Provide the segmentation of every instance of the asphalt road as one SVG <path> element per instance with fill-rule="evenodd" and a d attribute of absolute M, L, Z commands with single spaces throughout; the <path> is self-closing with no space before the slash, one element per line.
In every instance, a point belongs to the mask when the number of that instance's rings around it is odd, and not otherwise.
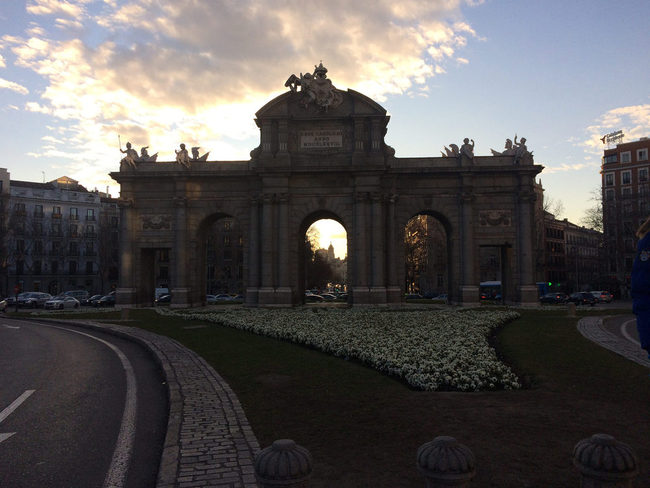
<path fill-rule="evenodd" d="M 16 488 L 105 487 L 109 486 L 141 488 L 154 487 L 167 424 L 167 396 L 161 373 L 148 352 L 139 345 L 110 335 L 71 326 L 13 320 L 0 316 L 0 486 Z"/>

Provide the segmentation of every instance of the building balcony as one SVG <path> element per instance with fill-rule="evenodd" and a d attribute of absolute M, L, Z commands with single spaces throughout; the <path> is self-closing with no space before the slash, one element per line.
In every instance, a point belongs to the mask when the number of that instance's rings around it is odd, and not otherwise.
<path fill-rule="evenodd" d="M 60 219 L 62 218 L 62 214 L 60 213 L 52 213 L 52 218 L 55 219 Z"/>

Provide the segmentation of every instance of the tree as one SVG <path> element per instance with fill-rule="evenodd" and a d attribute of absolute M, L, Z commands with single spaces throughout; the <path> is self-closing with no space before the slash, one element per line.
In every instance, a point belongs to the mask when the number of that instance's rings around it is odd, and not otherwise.
<path fill-rule="evenodd" d="M 592 196 L 591 199 L 593 203 L 593 206 L 587 209 L 584 216 L 580 222 L 587 227 L 603 233 L 603 212 L 602 197 L 600 188 L 596 188 L 591 192 Z"/>
<path fill-rule="evenodd" d="M 562 200 L 556 199 L 550 197 L 544 200 L 543 209 L 547 212 L 553 214 L 556 219 L 560 219 L 564 213 L 565 209 L 564 205 Z"/>

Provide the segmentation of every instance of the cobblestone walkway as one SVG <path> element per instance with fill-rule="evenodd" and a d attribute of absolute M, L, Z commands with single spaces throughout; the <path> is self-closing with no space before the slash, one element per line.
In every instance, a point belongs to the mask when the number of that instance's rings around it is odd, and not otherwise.
<path fill-rule="evenodd" d="M 249 424 L 242 407 L 233 391 L 211 366 L 195 353 L 173 340 L 141 329 L 109 324 L 86 322 L 74 322 L 80 325 L 134 340 L 150 350 L 163 370 L 169 387 L 169 416 L 167 432 L 156 488 L 186 488 L 203 487 L 226 488 L 257 488 L 253 467 L 254 455 L 260 450 L 258 442 Z"/>
<path fill-rule="evenodd" d="M 626 358 L 644 366 L 650 368 L 650 363 L 645 352 L 637 345 L 615 335 L 607 330 L 603 325 L 603 321 L 602 317 L 584 317 L 578 322 L 577 327 L 581 334 L 588 339 Z"/>

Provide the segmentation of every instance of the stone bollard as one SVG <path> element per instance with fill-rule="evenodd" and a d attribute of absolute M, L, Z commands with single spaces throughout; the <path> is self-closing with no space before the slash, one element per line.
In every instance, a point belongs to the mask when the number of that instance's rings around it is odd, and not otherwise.
<path fill-rule="evenodd" d="M 567 305 L 567 312 L 569 317 L 576 317 L 576 304 L 572 302 L 569 302 Z"/>
<path fill-rule="evenodd" d="M 475 474 L 475 457 L 471 450 L 452 437 L 444 436 L 438 436 L 433 441 L 423 444 L 417 451 L 417 468 L 426 479 L 426 488 L 467 487 Z"/>
<path fill-rule="evenodd" d="M 261 488 L 308 488 L 312 470 L 312 457 L 308 450 L 298 445 L 293 440 L 283 439 L 274 441 L 272 446 L 265 448 L 256 455 L 254 465 L 256 478 Z"/>
<path fill-rule="evenodd" d="M 638 459 L 630 446 L 617 440 L 612 436 L 605 434 L 596 434 L 588 438 L 582 440 L 575 445 L 573 456 L 573 463 L 581 472 L 581 488 L 632 488 L 634 480 L 638 473 Z"/>
<path fill-rule="evenodd" d="M 120 319 L 123 321 L 128 321 L 130 316 L 130 309 L 126 308 L 122 308 L 120 311 Z"/>

